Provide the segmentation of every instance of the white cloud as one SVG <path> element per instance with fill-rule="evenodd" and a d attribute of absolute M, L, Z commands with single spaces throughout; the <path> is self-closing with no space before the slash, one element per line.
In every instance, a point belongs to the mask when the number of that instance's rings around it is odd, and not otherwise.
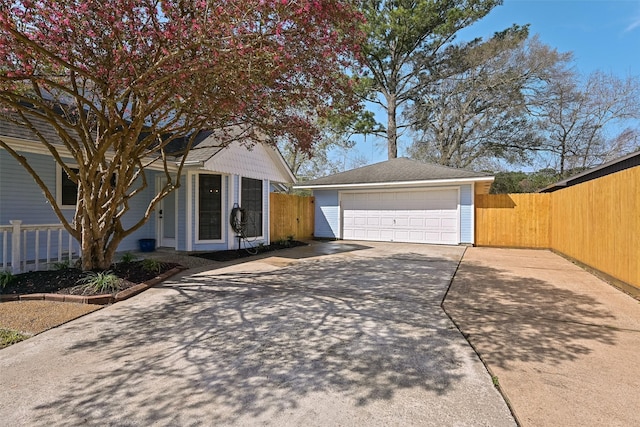
<path fill-rule="evenodd" d="M 630 16 L 631 23 L 625 28 L 624 33 L 629 32 L 635 30 L 635 29 L 640 27 L 640 1 L 639 1 L 635 8 L 635 13 L 631 13 Z"/>
<path fill-rule="evenodd" d="M 632 23 L 626 27 L 625 32 L 629 32 L 639 27 L 640 27 L 640 17 L 636 17 Z"/>

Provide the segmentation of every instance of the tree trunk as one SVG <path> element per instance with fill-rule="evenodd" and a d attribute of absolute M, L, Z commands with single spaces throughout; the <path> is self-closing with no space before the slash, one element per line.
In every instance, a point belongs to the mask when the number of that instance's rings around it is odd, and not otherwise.
<path fill-rule="evenodd" d="M 102 224 L 93 224 L 91 218 L 85 210 L 81 220 L 80 231 L 81 241 L 80 241 L 82 253 L 82 269 L 86 271 L 89 270 L 106 270 L 111 268 L 118 243 L 122 240 L 122 236 L 115 235 L 114 230 L 105 228 Z"/>
<path fill-rule="evenodd" d="M 562 138 L 564 139 L 561 141 L 560 164 L 560 168 L 559 172 L 561 177 L 565 178 L 564 174 L 565 170 L 566 152 L 566 138 Z"/>
<path fill-rule="evenodd" d="M 397 158 L 397 137 L 397 121 L 396 123 L 397 105 L 395 95 L 391 94 L 390 96 L 387 96 L 387 104 L 388 122 L 387 127 L 388 149 L 388 160 L 392 159 Z"/>

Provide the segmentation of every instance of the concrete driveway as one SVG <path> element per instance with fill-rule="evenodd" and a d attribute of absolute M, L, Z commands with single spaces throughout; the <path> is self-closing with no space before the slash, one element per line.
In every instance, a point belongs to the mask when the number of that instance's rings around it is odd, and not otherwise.
<path fill-rule="evenodd" d="M 448 293 L 444 307 L 477 350 L 504 390 L 522 427 L 640 426 L 640 302 L 620 291 L 562 257 L 546 250 L 483 248 L 468 248 Z"/>
<path fill-rule="evenodd" d="M 4 425 L 332 425 L 514 426 L 515 421 L 480 360 L 440 306 L 465 248 L 401 244 L 349 244 L 333 242 L 279 252 L 276 256 L 209 271 L 187 271 L 182 276 L 142 294 L 0 351 L 0 419 Z"/>

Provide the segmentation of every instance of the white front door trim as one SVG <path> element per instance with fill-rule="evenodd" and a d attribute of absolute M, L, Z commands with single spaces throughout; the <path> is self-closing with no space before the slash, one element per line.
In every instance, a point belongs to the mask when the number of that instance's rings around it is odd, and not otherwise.
<path fill-rule="evenodd" d="M 157 247 L 167 247 L 177 249 L 176 242 L 177 244 L 178 206 L 177 188 L 176 189 L 160 201 L 155 209 L 156 217 L 157 231 L 156 229 L 157 243 Z M 167 214 L 167 204 L 173 202 L 173 209 L 169 209 L 169 213 L 174 215 L 173 224 L 174 228 L 173 233 L 173 237 L 166 237 L 165 229 L 166 221 L 164 220 Z M 156 176 L 156 195 L 160 192 L 166 182 L 166 178 L 162 176 Z"/>

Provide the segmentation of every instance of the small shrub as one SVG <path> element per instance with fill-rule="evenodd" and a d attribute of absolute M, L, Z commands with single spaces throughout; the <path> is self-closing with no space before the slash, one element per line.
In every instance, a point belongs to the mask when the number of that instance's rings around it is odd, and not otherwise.
<path fill-rule="evenodd" d="M 15 331 L 6 329 L 0 329 L 0 349 L 11 345 L 21 341 L 29 337 Z"/>
<path fill-rule="evenodd" d="M 0 271 L 0 289 L 3 289 L 15 279 L 15 277 L 11 272 L 7 271 Z"/>
<path fill-rule="evenodd" d="M 103 271 L 101 272 L 89 272 L 83 278 L 78 281 L 79 284 L 83 284 L 86 290 L 97 293 L 112 293 L 117 291 L 120 289 L 121 279 L 110 271 Z"/>
<path fill-rule="evenodd" d="M 295 236 L 293 235 L 288 235 L 287 237 L 287 241 L 290 243 L 294 241 Z"/>
<path fill-rule="evenodd" d="M 147 258 L 142 261 L 142 266 L 144 270 L 148 272 L 159 273 L 162 269 L 164 265 L 164 263 L 156 259 L 152 258 Z"/>
<path fill-rule="evenodd" d="M 126 252 L 122 254 L 121 258 L 121 262 L 127 264 L 133 262 L 136 258 L 136 256 L 130 252 Z"/>
<path fill-rule="evenodd" d="M 65 270 L 70 268 L 70 261 L 68 260 L 62 260 L 64 261 L 54 262 L 53 261 L 52 266 L 54 270 L 59 270 L 57 271 Z"/>

